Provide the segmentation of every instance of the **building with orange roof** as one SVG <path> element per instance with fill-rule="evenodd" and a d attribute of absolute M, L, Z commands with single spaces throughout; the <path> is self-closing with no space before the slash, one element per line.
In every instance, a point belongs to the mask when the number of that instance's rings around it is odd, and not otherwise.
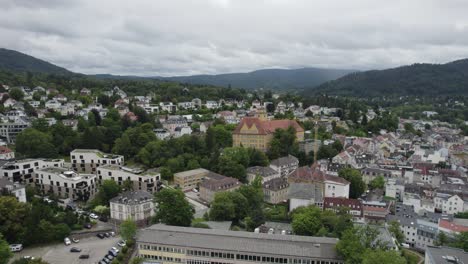
<path fill-rule="evenodd" d="M 260 113 L 258 117 L 244 117 L 233 132 L 233 146 L 238 146 L 251 147 L 263 151 L 267 151 L 276 129 L 287 129 L 292 126 L 296 132 L 296 138 L 299 142 L 304 140 L 304 129 L 294 120 L 267 120 L 264 113 Z"/>

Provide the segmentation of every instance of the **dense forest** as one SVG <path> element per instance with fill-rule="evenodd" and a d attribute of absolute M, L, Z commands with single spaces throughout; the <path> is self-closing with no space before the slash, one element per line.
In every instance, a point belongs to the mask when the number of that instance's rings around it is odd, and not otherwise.
<path fill-rule="evenodd" d="M 375 70 L 363 72 L 352 73 L 336 80 L 325 83 L 315 88 L 308 89 L 304 93 L 308 95 L 324 93 L 336 95 L 363 97 L 376 97 L 386 95 L 394 95 L 403 96 L 407 95 L 426 96 L 455 95 L 468 95 L 468 59 L 465 59 L 444 64 L 417 64 L 390 69 L 382 70 Z"/>
<path fill-rule="evenodd" d="M 0 69 L 12 71 L 27 72 L 35 72 L 61 74 L 71 74 L 71 72 L 63 68 L 57 66 L 45 61 L 36 58 L 16 51 L 0 48 Z"/>

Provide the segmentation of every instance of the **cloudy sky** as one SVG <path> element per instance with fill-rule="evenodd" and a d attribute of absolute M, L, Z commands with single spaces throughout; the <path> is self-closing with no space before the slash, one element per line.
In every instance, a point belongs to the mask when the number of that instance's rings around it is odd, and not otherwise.
<path fill-rule="evenodd" d="M 277 67 L 282 68 L 317 67 L 352 69 L 377 69 L 419 62 L 441 63 L 468 57 L 468 0 L 261 0 L 54 0 L 0 0 L 0 46 L 29 54 L 80 73 L 104 73 L 158 76 L 225 73 Z"/>

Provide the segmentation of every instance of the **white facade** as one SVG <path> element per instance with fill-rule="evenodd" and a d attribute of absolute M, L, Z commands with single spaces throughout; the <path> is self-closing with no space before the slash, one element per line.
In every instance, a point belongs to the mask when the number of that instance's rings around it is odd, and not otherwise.
<path fill-rule="evenodd" d="M 55 110 L 59 109 L 61 107 L 61 103 L 59 101 L 55 100 L 50 100 L 45 103 L 45 105 L 46 109 L 50 109 Z"/>
<path fill-rule="evenodd" d="M 5 191 L 13 195 L 17 198 L 19 202 L 25 202 L 27 201 L 26 197 L 26 193 L 25 186 L 20 184 L 11 182 L 11 181 L 6 178 L 0 177 L 0 194 Z"/>
<path fill-rule="evenodd" d="M 434 200 L 435 208 L 441 211 L 442 213 L 447 214 L 453 214 L 457 213 L 465 211 L 464 210 L 464 201 L 458 195 L 454 195 L 439 193 L 438 192 L 434 198 Z"/>
<path fill-rule="evenodd" d="M 107 154 L 95 149 L 74 149 L 70 154 L 73 169 L 79 172 L 96 173 L 96 168 L 101 165 L 105 165 L 109 164 L 114 165 L 124 165 L 124 157 L 120 155 Z"/>
<path fill-rule="evenodd" d="M 64 160 L 60 159 L 52 160 L 30 159 L 25 159 L 23 160 L 18 160 L 11 162 L 6 163 L 5 165 L 0 168 L 0 177 L 7 177 L 10 181 L 15 182 L 33 183 L 32 173 L 39 169 L 49 167 L 64 167 Z"/>
<path fill-rule="evenodd" d="M 161 178 L 159 171 L 144 171 L 140 169 L 133 169 L 116 165 L 102 165 L 97 168 L 97 174 L 99 182 L 109 179 L 114 181 L 121 185 L 127 180 L 130 180 L 133 184 L 133 189 L 146 191 L 152 193 L 157 191 L 157 184 Z"/>
<path fill-rule="evenodd" d="M 327 180 L 324 181 L 325 187 L 325 197 L 338 197 L 349 198 L 349 192 L 350 184 L 348 183 L 344 183 Z"/>
<path fill-rule="evenodd" d="M 130 219 L 140 223 L 143 222 L 148 222 L 155 213 L 154 209 L 153 196 L 149 193 L 141 191 L 129 191 L 131 192 L 126 192 L 114 198 L 110 202 L 110 208 L 111 218 L 118 221 L 124 221 Z"/>

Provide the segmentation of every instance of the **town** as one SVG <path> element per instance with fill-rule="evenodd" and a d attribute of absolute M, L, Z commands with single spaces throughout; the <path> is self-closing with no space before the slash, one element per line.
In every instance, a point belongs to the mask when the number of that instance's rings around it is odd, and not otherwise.
<path fill-rule="evenodd" d="M 90 263 L 141 263 L 372 263 L 372 259 L 395 259 L 401 263 L 418 263 L 430 259 L 465 261 L 468 255 L 468 200 L 467 139 L 464 128 L 441 118 L 444 113 L 417 110 L 409 116 L 399 115 L 395 105 L 324 96 L 304 98 L 263 90 L 248 92 L 242 90 L 162 83 L 163 90 L 141 94 L 115 85 L 102 88 L 67 88 L 53 83 L 53 88 L 5 83 L 0 87 L 3 106 L 0 117 L 0 190 L 0 232 L 13 254 L 7 256 L 22 260 L 35 258 L 45 262 L 57 263 L 72 256 L 63 247 L 82 252 L 74 256 Z M 28 247 L 61 241 L 66 243 L 39 253 Z M 445 101 L 448 111 L 466 108 L 464 99 Z M 86 243 L 86 239 L 97 236 L 101 238 Z"/>

